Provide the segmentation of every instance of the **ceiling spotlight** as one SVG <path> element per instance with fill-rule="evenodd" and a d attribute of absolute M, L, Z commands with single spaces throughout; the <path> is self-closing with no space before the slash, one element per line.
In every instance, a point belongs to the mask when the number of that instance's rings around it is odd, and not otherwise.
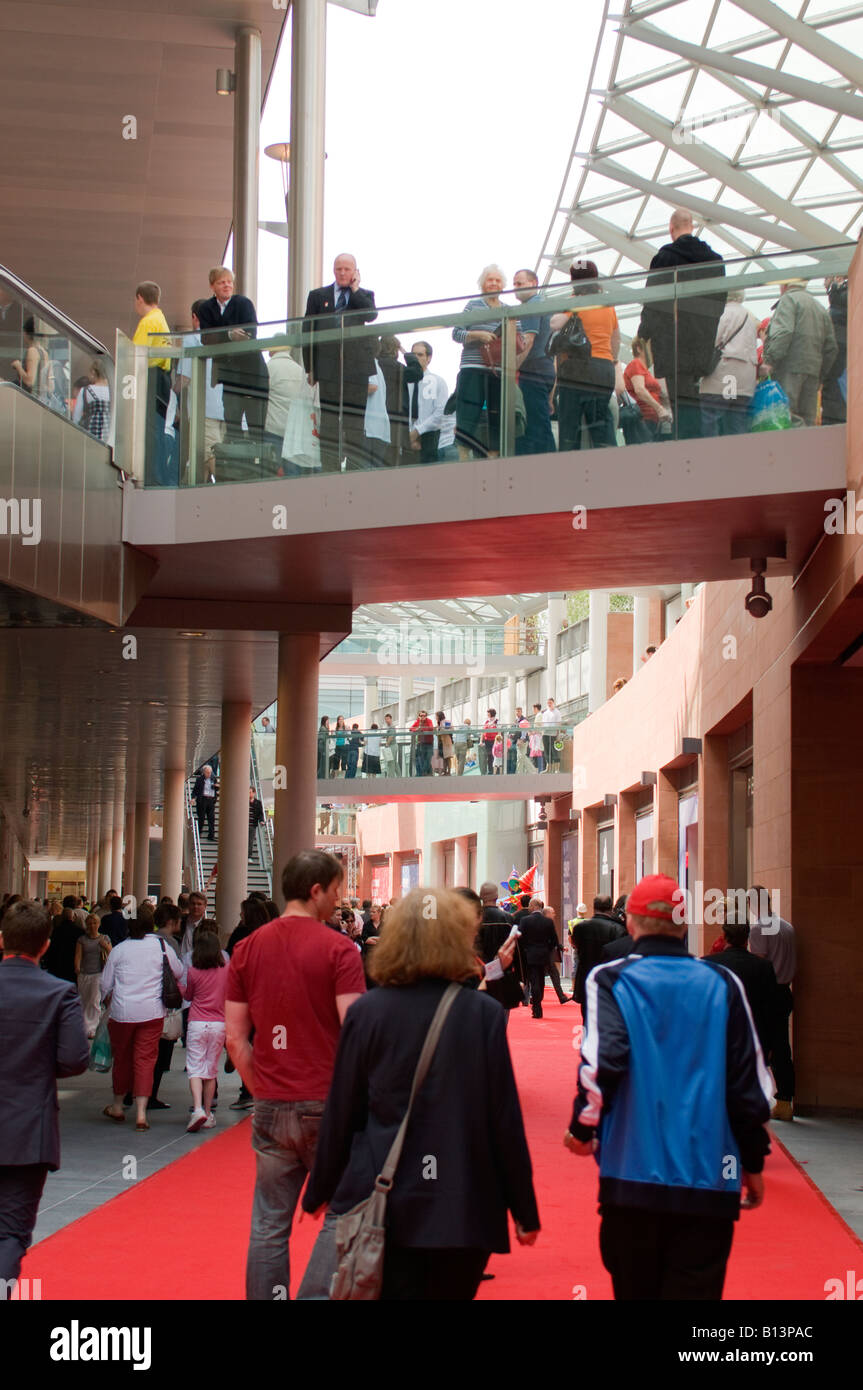
<path fill-rule="evenodd" d="M 219 68 L 216 72 L 216 90 L 218 95 L 230 95 L 235 91 L 236 87 L 235 75 L 231 70 L 224 68 Z"/>
<path fill-rule="evenodd" d="M 753 558 L 751 562 L 753 573 L 752 587 L 745 599 L 745 608 L 753 618 L 759 619 L 765 617 L 772 610 L 773 604 L 772 596 L 766 591 L 766 585 L 764 575 L 766 568 L 766 559 L 760 558 Z"/>

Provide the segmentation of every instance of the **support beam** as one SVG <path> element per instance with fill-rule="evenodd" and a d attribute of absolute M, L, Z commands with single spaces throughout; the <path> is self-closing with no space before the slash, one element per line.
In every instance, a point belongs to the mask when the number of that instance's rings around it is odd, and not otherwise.
<path fill-rule="evenodd" d="M 648 24 L 637 22 L 627 27 L 628 36 L 640 42 L 676 54 L 698 68 L 710 72 L 712 68 L 727 72 L 772 89 L 784 92 L 798 100 L 814 104 L 858 120 L 863 119 L 863 98 L 855 94 L 808 79 L 798 77 L 782 69 L 773 68 L 678 39 Z"/>
<path fill-rule="evenodd" d="M 122 874 L 117 876 L 123 881 L 117 883 L 118 891 L 122 897 L 133 893 L 135 841 L 135 809 L 134 804 L 127 808 L 125 816 L 124 853 L 122 868 Z"/>
<path fill-rule="evenodd" d="M 282 633 L 279 638 L 277 698 L 279 714 L 276 737 L 276 756 L 277 772 L 284 767 L 287 775 L 278 777 L 278 782 L 288 782 L 285 786 L 274 785 L 274 836 L 273 897 L 280 907 L 284 906 L 281 884 L 282 872 L 287 861 L 302 850 L 314 847 L 316 824 L 316 796 L 317 744 L 314 736 L 302 737 L 300 730 L 314 730 L 317 723 L 320 636 L 316 633 L 296 635 Z"/>
<path fill-rule="evenodd" d="M 248 701 L 226 701 L 222 703 L 218 817 L 218 873 L 216 883 L 216 915 L 223 945 L 239 921 L 241 905 L 247 894 L 249 806 L 248 793 L 251 750 L 251 730 L 252 706 Z M 280 702 L 277 736 L 286 723 L 295 731 L 298 726 L 292 724 L 289 713 L 287 719 Z"/>
<path fill-rule="evenodd" d="M 808 23 L 798 19 L 769 0 L 733 0 L 737 7 L 765 24 L 779 35 L 786 38 L 835 71 L 859 88 L 863 88 L 863 61 L 848 49 L 821 34 Z"/>
<path fill-rule="evenodd" d="M 591 590 L 589 594 L 589 641 L 590 663 L 589 686 L 589 713 L 593 713 L 605 703 L 607 686 L 608 616 L 608 592 Z"/>
<path fill-rule="evenodd" d="M 120 798 L 114 802 L 112 849 L 112 860 L 111 881 L 109 887 L 114 889 L 117 893 L 121 892 L 122 867 L 123 863 L 124 815 L 124 799 Z"/>
<path fill-rule="evenodd" d="M 326 57 L 327 0 L 292 0 L 291 113 L 291 151 L 288 220 L 289 250 L 288 286 L 289 313 L 293 318 L 302 316 L 309 289 L 322 283 L 324 208 Z"/>
<path fill-rule="evenodd" d="M 235 68 L 233 178 L 233 264 L 236 292 L 257 300 L 258 201 L 261 100 L 261 35 L 259 30 L 245 25 L 237 30 L 235 42 Z"/>
<path fill-rule="evenodd" d="M 608 246 L 634 261 L 645 269 L 649 268 L 650 263 L 658 248 L 647 242 L 629 237 L 624 231 L 594 214 L 582 212 L 577 208 L 573 208 L 568 214 L 568 220 L 595 238 L 600 245 Z M 565 251 L 553 258 L 556 263 L 563 264 L 564 260 L 570 259 Z"/>
<path fill-rule="evenodd" d="M 144 801 L 138 800 L 135 806 L 134 839 L 134 862 L 132 880 L 130 891 L 139 905 L 147 895 L 149 891 L 150 805 L 149 800 Z"/>
<path fill-rule="evenodd" d="M 98 887 L 98 897 L 101 901 L 111 885 L 113 836 L 113 806 L 105 806 L 102 819 L 100 835 L 98 873 L 97 879 Z"/>
<path fill-rule="evenodd" d="M 168 895 L 176 902 L 182 887 L 182 867 L 184 824 L 184 768 L 165 769 L 164 785 L 160 897 Z"/>
<path fill-rule="evenodd" d="M 674 140 L 674 124 L 633 99 L 612 94 L 608 101 L 611 109 L 669 149 L 675 151 L 708 176 L 717 178 L 724 184 L 780 220 L 808 237 L 812 246 L 834 244 L 837 236 L 835 229 L 790 204 L 758 179 L 733 165 L 727 158 L 703 143 L 688 146 Z"/>

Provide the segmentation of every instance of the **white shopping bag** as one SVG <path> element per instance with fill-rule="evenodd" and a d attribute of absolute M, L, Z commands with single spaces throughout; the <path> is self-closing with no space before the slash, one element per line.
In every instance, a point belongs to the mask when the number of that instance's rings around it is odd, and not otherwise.
<path fill-rule="evenodd" d="M 301 467 L 312 469 L 320 467 L 320 449 L 318 426 L 320 415 L 319 393 L 317 385 L 313 388 L 304 382 L 301 392 L 291 403 L 288 412 L 282 450 L 282 457 Z"/>
<path fill-rule="evenodd" d="M 366 406 L 364 432 L 366 437 L 377 439 L 389 444 L 391 440 L 390 423 L 386 407 L 386 382 L 380 365 L 378 362 L 375 380 L 378 388 L 368 397 Z"/>

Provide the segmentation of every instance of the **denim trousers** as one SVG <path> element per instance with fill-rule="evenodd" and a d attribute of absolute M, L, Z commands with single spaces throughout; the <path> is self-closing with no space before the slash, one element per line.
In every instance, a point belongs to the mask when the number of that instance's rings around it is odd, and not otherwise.
<path fill-rule="evenodd" d="M 256 1157 L 256 1177 L 246 1275 L 246 1299 L 253 1301 L 286 1300 L 289 1296 L 290 1279 L 289 1242 L 294 1214 L 307 1174 L 312 1169 L 324 1105 L 324 1100 L 293 1101 L 256 1100 L 253 1119 L 252 1142 Z"/>

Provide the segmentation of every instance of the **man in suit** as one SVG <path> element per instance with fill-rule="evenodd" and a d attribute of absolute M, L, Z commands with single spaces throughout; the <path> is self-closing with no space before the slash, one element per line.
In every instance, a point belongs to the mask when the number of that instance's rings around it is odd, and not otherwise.
<path fill-rule="evenodd" d="M 753 1018 L 756 1031 L 764 1056 L 768 1055 L 773 1035 L 779 1002 L 777 981 L 773 966 L 768 960 L 760 958 L 749 950 L 750 927 L 747 922 L 726 921 L 722 930 L 727 945 L 720 953 L 705 955 L 704 959 L 729 969 L 741 980 Z"/>
<path fill-rule="evenodd" d="M 249 441 L 263 446 L 269 387 L 269 376 L 263 356 L 259 351 L 214 358 L 212 385 L 222 384 L 227 442 L 243 442 L 243 417 L 245 417 Z M 210 345 L 231 341 L 240 342 L 257 337 L 257 317 L 254 304 L 250 299 L 234 292 L 234 278 L 230 269 L 220 266 L 209 271 L 209 283 L 213 292 L 210 299 L 197 302 L 202 344 Z M 222 465 L 221 478 L 228 481 L 240 479 L 226 476 Z"/>
<path fill-rule="evenodd" d="M 208 831 L 207 838 L 211 843 L 215 837 L 215 806 L 219 790 L 218 781 L 214 774 L 212 766 L 207 763 L 196 777 L 193 787 L 192 798 L 195 802 L 200 836 L 203 832 L 204 821 L 206 820 Z"/>
<path fill-rule="evenodd" d="M 520 943 L 530 987 L 532 1018 L 539 1019 L 543 1017 L 542 1006 L 546 975 L 558 944 L 556 932 L 552 921 L 543 914 L 541 899 L 533 898 L 530 902 L 530 911 L 520 922 L 521 939 Z"/>
<path fill-rule="evenodd" d="M 593 901 L 594 916 L 578 922 L 571 932 L 572 944 L 578 955 L 578 961 L 572 998 L 584 1008 L 585 1002 L 585 985 L 588 974 L 603 958 L 603 948 L 609 943 L 626 935 L 626 930 L 612 915 L 612 902 L 609 896 L 596 896 Z"/>
<path fill-rule="evenodd" d="M 342 458 L 347 455 L 347 468 L 359 468 L 368 453 L 364 433 L 365 410 L 376 367 L 374 354 L 376 339 L 372 337 L 346 337 L 344 341 L 318 342 L 316 334 L 339 327 L 339 318 L 343 316 L 345 331 L 378 317 L 373 292 L 360 289 L 360 278 L 355 256 L 343 252 L 334 260 L 334 284 L 309 291 L 304 324 L 303 358 L 310 386 L 319 385 L 321 408 L 319 434 L 323 472 L 339 472 Z"/>
<path fill-rule="evenodd" d="M 51 928 L 47 911 L 35 901 L 22 900 L 5 913 L 2 929 L 3 960 L 0 964 L 0 1232 L 0 1281 L 18 1280 L 23 1257 L 30 1244 L 47 1173 L 59 1168 L 60 1148 L 56 1078 L 81 1074 L 88 1068 L 89 1050 L 81 1005 L 75 987 L 38 968 L 48 946 Z M 0 1297 L 5 1297 L 9 1282 L 4 1282 Z"/>
<path fill-rule="evenodd" d="M 476 940 L 476 949 L 483 962 L 487 964 L 494 960 L 506 942 L 513 925 L 512 917 L 497 906 L 498 887 L 494 882 L 488 881 L 481 885 L 479 892 L 482 906 L 482 916 Z M 488 980 L 487 989 L 490 996 L 498 1000 L 507 1012 L 507 1021 L 509 1009 L 518 1005 L 511 983 L 498 978 Z M 519 957 L 515 957 L 517 962 L 507 969 L 508 974 L 521 978 Z"/>

